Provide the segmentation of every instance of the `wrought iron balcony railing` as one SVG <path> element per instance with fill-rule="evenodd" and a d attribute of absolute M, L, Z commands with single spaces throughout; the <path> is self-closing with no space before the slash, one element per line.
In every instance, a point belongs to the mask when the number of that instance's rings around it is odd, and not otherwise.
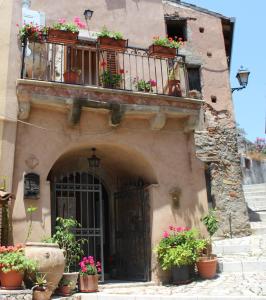
<path fill-rule="evenodd" d="M 23 51 L 21 77 L 23 79 L 37 80 L 80 85 L 93 86 L 137 92 L 141 92 L 168 95 L 179 97 L 184 97 L 188 96 L 188 78 L 185 64 L 184 57 L 180 56 L 171 59 L 149 56 L 147 49 L 128 47 L 125 52 L 98 49 L 95 44 L 82 44 L 70 45 L 50 43 L 40 43 L 28 42 L 23 47 Z"/>

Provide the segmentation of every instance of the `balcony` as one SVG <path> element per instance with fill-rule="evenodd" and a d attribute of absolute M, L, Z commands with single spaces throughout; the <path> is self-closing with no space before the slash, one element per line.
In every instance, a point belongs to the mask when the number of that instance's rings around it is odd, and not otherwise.
<path fill-rule="evenodd" d="M 119 114 L 148 113 L 155 114 L 159 112 L 184 117 L 198 116 L 202 101 L 198 99 L 192 99 L 189 95 L 188 77 L 184 57 L 179 55 L 172 59 L 149 56 L 147 49 L 129 47 L 124 51 L 102 50 L 94 43 L 87 43 L 71 45 L 48 43 L 30 43 L 24 46 L 23 51 L 21 77 L 17 84 L 17 92 L 20 109 L 19 118 L 26 119 L 29 115 L 31 103 L 59 106 L 73 105 L 84 107 L 108 109 L 112 111 L 117 110 Z M 114 117 L 115 122 L 120 122 L 120 118 Z M 113 126 L 117 124 L 112 120 Z"/>

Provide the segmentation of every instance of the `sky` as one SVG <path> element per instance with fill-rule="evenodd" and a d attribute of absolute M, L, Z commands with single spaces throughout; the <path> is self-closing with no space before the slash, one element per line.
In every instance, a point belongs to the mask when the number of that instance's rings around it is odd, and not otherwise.
<path fill-rule="evenodd" d="M 231 87 L 239 87 L 237 79 L 235 77 L 238 69 L 242 66 L 250 71 L 249 81 L 248 85 L 244 90 L 233 92 L 233 98 L 236 120 L 240 128 L 244 129 L 246 133 L 246 137 L 251 141 L 255 141 L 256 137 L 265 138 L 266 98 L 266 17 L 265 13 L 266 9 L 266 1 L 264 0 L 199 0 L 184 0 L 184 2 L 190 3 L 222 14 L 228 17 L 232 17 L 236 18 L 233 44 L 233 48 L 231 66 Z"/>

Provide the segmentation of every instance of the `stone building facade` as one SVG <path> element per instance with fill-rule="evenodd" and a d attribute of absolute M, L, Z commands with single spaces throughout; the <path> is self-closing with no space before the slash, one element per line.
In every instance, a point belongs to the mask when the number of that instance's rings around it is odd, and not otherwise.
<path fill-rule="evenodd" d="M 1 92 L 1 174 L 8 177 L 8 188 L 17 196 L 12 205 L 12 239 L 14 243 L 25 241 L 27 220 L 26 208 L 33 204 L 39 209 L 34 216 L 32 240 L 39 240 L 52 233 L 57 216 L 75 217 L 83 226 L 75 231 L 78 236 L 89 240 L 87 252 L 97 256 L 104 262 L 106 276 L 123 279 L 148 280 L 155 279 L 157 275 L 152 249 L 161 237 L 161 233 L 171 224 L 196 227 L 205 232 L 200 220 L 211 204 L 216 206 L 221 223 L 219 235 L 224 237 L 230 234 L 237 236 L 249 234 L 249 224 L 241 184 L 241 174 L 235 134 L 235 127 L 229 76 L 232 41 L 234 23 L 232 19 L 180 1 L 91 0 L 63 1 L 23 1 L 30 10 L 43 12 L 47 26 L 61 17 L 70 20 L 75 16 L 82 17 L 83 11 L 88 8 L 95 12 L 88 24 L 90 33 L 99 32 L 104 25 L 112 30 L 122 32 L 129 41 L 128 49 L 123 54 L 112 51 L 101 52 L 93 39 L 80 38 L 78 46 L 28 44 L 24 52 L 25 64 L 21 64 L 22 49 L 17 39 L 17 29 L 14 23 L 21 23 L 21 0 L 4 0 L 0 20 L 5 31 L 0 40 L 3 50 L 0 54 L 0 59 L 3 71 L 0 76 Z M 174 61 L 150 57 L 146 50 L 152 42 L 154 36 L 166 35 L 183 37 L 185 43 Z M 124 69 L 119 89 L 103 87 L 99 81 L 101 69 L 106 63 L 108 68 Z M 75 67 L 70 60 L 81 66 L 80 84 L 69 84 L 64 81 L 62 69 Z M 171 95 L 167 88 L 168 70 L 175 70 L 180 89 L 179 95 Z M 139 79 L 156 79 L 156 86 L 151 90 L 139 90 L 133 82 Z M 100 159 L 99 167 L 90 168 L 88 160 L 95 155 Z M 87 58 L 90 67 L 89 72 L 84 65 Z"/>

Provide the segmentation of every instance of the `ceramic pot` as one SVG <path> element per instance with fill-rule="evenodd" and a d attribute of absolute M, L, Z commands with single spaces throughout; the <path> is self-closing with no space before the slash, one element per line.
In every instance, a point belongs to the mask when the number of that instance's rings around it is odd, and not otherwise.
<path fill-rule="evenodd" d="M 66 83 L 70 83 L 74 84 L 78 83 L 79 75 L 77 72 L 73 71 L 68 71 L 63 74 L 64 78 L 64 82 Z"/>
<path fill-rule="evenodd" d="M 1 289 L 10 290 L 22 289 L 22 283 L 24 274 L 23 270 L 22 272 L 13 270 L 6 272 L 0 271 L 0 275 Z"/>
<path fill-rule="evenodd" d="M 25 256 L 36 261 L 38 265 L 37 270 L 39 273 L 44 274 L 47 281 L 47 293 L 50 297 L 58 285 L 63 273 L 65 265 L 65 260 L 63 252 L 57 244 L 47 243 L 36 243 L 30 242 L 26 243 L 25 250 Z"/>
<path fill-rule="evenodd" d="M 182 97 L 182 95 L 180 86 L 180 82 L 181 81 L 173 79 L 175 80 L 169 80 L 168 83 L 168 95 L 172 96 L 181 97 Z"/>
<path fill-rule="evenodd" d="M 98 276 L 97 274 L 95 275 L 80 275 L 79 278 L 79 288 L 80 292 L 84 292 L 88 293 L 93 292 L 97 292 L 98 290 Z"/>
<path fill-rule="evenodd" d="M 45 288 L 35 288 L 33 291 L 33 298 L 31 299 L 36 300 L 49 300 L 50 298 L 50 291 Z"/>
<path fill-rule="evenodd" d="M 70 273 L 63 273 L 61 280 L 65 285 L 61 285 L 61 287 L 59 282 L 59 288 L 58 286 L 57 292 L 59 295 L 66 296 L 72 295 L 76 287 L 79 274 L 78 272 L 74 272 Z"/>
<path fill-rule="evenodd" d="M 192 266 L 190 265 L 185 265 L 183 266 L 174 266 L 172 269 L 172 280 L 173 284 L 184 284 L 188 283 L 192 281 L 191 273 Z"/>
<path fill-rule="evenodd" d="M 196 265 L 200 276 L 201 277 L 204 279 L 209 279 L 214 278 L 217 272 L 217 258 L 215 255 L 211 255 L 211 257 L 200 257 Z"/>

